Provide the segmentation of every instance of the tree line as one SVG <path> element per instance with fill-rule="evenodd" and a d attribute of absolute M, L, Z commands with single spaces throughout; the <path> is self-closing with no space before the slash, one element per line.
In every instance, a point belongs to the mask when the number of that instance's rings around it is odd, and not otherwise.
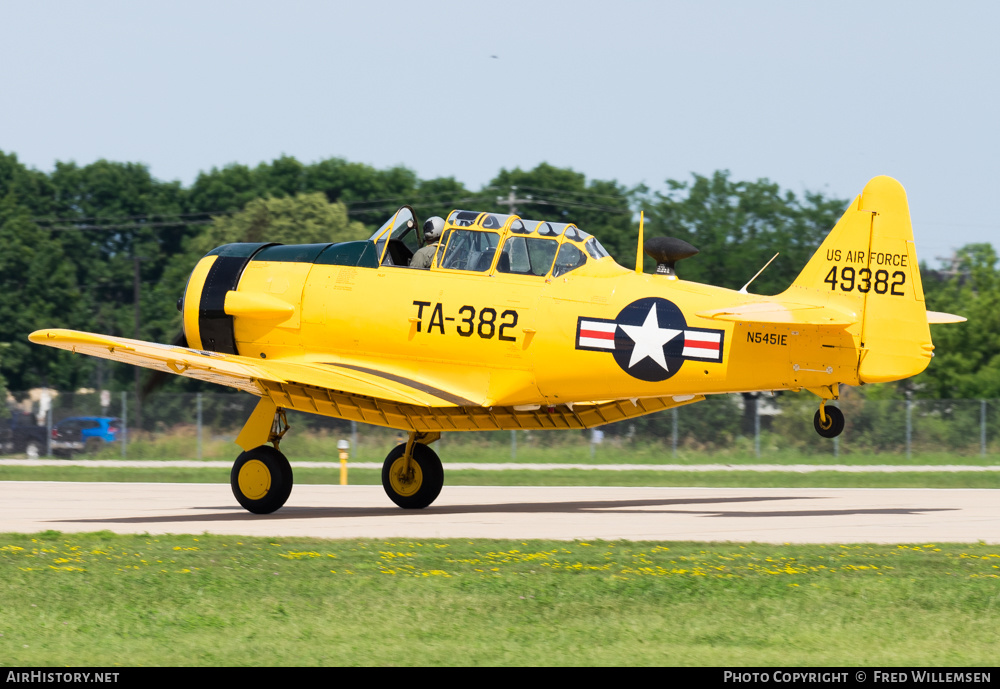
<path fill-rule="evenodd" d="M 62 327 L 170 343 L 182 327 L 175 305 L 198 258 L 217 245 L 233 241 L 328 242 L 366 238 L 402 204 L 412 205 L 421 219 L 462 208 L 506 213 L 514 210 L 523 217 L 571 222 L 597 237 L 621 265 L 634 268 L 638 210 L 645 210 L 645 237 L 664 235 L 684 239 L 700 249 L 701 254 L 680 264 L 681 278 L 738 289 L 777 252 L 781 256 L 752 284 L 754 293 L 776 294 L 789 285 L 846 208 L 848 201 L 812 191 L 797 195 L 766 179 L 738 181 L 725 171 L 665 182 L 664 190 L 625 186 L 614 180 L 587 179 L 581 172 L 542 164 L 531 170 L 503 170 L 477 191 L 450 177 L 424 180 L 405 167 L 379 169 L 337 158 L 306 165 L 288 156 L 253 167 L 235 164 L 201 173 L 190 186 L 154 179 L 145 165 L 101 160 L 85 166 L 62 162 L 47 173 L 23 165 L 14 153 L 0 151 L 0 375 L 11 391 L 47 386 L 63 390 L 86 388 L 129 390 L 135 383 L 131 367 L 32 345 L 25 338 L 35 328 Z M 1000 279 L 994 247 L 981 243 L 961 248 L 948 272 L 921 269 L 928 308 L 966 315 L 970 323 L 935 328 L 936 357 L 924 374 L 876 394 L 946 398 L 1000 398 Z M 168 384 L 175 390 L 197 390 L 200 382 L 177 378 Z"/>

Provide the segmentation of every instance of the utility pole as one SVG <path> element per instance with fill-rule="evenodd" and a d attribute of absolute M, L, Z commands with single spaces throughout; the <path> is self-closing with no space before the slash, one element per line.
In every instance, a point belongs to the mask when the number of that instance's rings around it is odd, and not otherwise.
<path fill-rule="evenodd" d="M 496 201 L 498 204 L 507 206 L 509 214 L 514 215 L 518 215 L 517 203 L 528 203 L 533 200 L 532 196 L 528 195 L 523 198 L 517 198 L 517 186 L 511 186 L 507 197 L 497 196 Z"/>

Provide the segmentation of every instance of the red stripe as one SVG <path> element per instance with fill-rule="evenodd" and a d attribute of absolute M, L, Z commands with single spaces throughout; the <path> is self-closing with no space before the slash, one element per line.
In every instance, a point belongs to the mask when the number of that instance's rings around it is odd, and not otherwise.
<path fill-rule="evenodd" d="M 615 332 L 609 332 L 588 330 L 580 329 L 580 337 L 584 337 L 598 339 L 611 340 L 615 340 Z"/>
<path fill-rule="evenodd" d="M 716 341 L 697 340 L 686 338 L 685 341 L 685 346 L 716 350 L 717 351 L 720 347 L 720 343 Z"/>

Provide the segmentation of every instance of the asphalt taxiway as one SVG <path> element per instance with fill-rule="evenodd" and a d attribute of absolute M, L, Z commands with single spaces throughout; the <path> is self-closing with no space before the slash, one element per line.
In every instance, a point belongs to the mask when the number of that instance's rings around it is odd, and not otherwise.
<path fill-rule="evenodd" d="M 660 487 L 495 487 L 445 486 L 438 500 L 425 510 L 403 510 L 390 503 L 380 486 L 296 485 L 286 506 L 271 515 L 251 515 L 238 506 L 227 484 L 112 483 L 0 481 L 0 532 L 31 533 L 48 530 L 75 532 L 108 530 L 121 533 L 219 534 L 276 537 L 363 538 L 434 538 L 691 540 L 784 543 L 870 543 L 1000 542 L 1000 491 L 993 489 L 724 488 Z"/>

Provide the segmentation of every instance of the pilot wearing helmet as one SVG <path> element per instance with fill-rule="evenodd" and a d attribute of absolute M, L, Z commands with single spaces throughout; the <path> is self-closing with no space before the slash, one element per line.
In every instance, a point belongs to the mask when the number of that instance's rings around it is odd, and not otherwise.
<path fill-rule="evenodd" d="M 440 216 L 433 216 L 425 222 L 423 228 L 426 245 L 417 251 L 413 256 L 410 262 L 410 267 L 424 269 L 430 268 L 432 262 L 439 243 L 445 222 Z"/>

